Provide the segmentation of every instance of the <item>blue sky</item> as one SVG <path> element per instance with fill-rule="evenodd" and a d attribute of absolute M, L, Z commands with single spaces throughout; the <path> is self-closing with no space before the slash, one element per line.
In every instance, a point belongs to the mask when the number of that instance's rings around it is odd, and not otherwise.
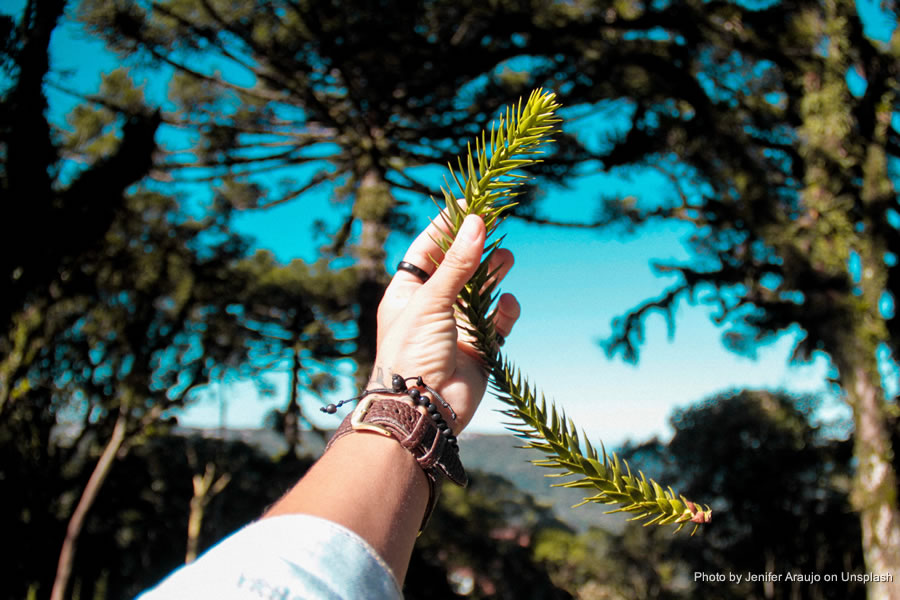
<path fill-rule="evenodd" d="M 659 294 L 672 280 L 654 276 L 649 260 L 688 258 L 682 242 L 689 230 L 672 225 L 648 227 L 628 239 L 609 232 L 572 231 L 508 222 L 503 227 L 505 245 L 515 253 L 517 262 L 502 288 L 517 295 L 524 312 L 505 349 L 518 366 L 551 398 L 558 402 L 591 439 L 616 444 L 627 438 L 643 439 L 655 434 L 666 438 L 671 434 L 666 420 L 675 407 L 685 407 L 708 396 L 734 388 L 747 387 L 818 393 L 827 398 L 826 416 L 847 415 L 827 385 L 828 361 L 820 355 L 810 364 L 789 366 L 788 357 L 799 332 L 792 332 L 760 350 L 754 361 L 728 352 L 721 343 L 721 331 L 711 323 L 707 307 L 684 304 L 678 309 L 675 336 L 669 340 L 663 317 L 652 317 L 647 321 L 646 337 L 637 366 L 606 357 L 597 342 L 609 333 L 611 320 L 642 300 Z M 297 202 L 239 216 L 237 228 L 256 237 L 258 246 L 271 249 L 282 260 L 315 258 L 315 245 L 311 243 L 310 224 L 314 218 L 339 218 L 326 193 L 317 193 Z M 599 194 L 617 191 L 640 196 L 667 194 L 666 184 L 661 178 L 643 174 L 630 180 L 595 173 L 572 182 L 569 188 L 544 188 L 542 211 L 561 219 L 592 218 Z M 275 373 L 271 378 L 277 394 L 261 398 L 251 383 L 229 385 L 208 395 L 181 417 L 184 424 L 214 426 L 219 424 L 219 397 L 227 399 L 226 426 L 258 427 L 267 409 L 284 404 L 286 376 Z M 69 22 L 53 36 L 52 66 L 55 72 L 69 71 L 65 85 L 91 93 L 99 87 L 100 74 L 119 66 L 119 61 L 103 52 L 102 46 L 90 40 Z M 488 398 L 469 429 L 478 432 L 502 432 L 498 401 Z M 75 100 L 63 94 L 51 92 L 51 118 L 60 124 Z M 388 241 L 389 265 L 396 265 L 409 240 L 396 234 Z M 873 36 L 885 40 L 896 23 L 869 17 L 867 23 Z M 162 96 L 166 77 L 148 75 L 146 79 L 149 97 Z M 435 210 L 425 202 L 416 203 L 417 224 L 424 226 Z M 2 12 L 20 13 L 23 1 L 7 2 Z M 320 426 L 337 426 L 337 418 L 315 415 Z M 352 396 L 349 378 L 337 396 Z M 425 176 L 439 177 L 437 170 L 430 169 Z M 581 133 L 591 134 L 590 128 L 579 127 Z"/>
<path fill-rule="evenodd" d="M 656 295 L 671 281 L 654 276 L 648 262 L 655 258 L 688 258 L 682 242 L 688 230 L 672 226 L 648 228 L 630 239 L 595 232 L 554 229 L 507 221 L 503 226 L 505 245 L 516 255 L 516 265 L 502 287 L 517 296 L 524 311 L 505 348 L 509 356 L 592 437 L 615 443 L 627 437 L 642 439 L 654 434 L 668 435 L 667 417 L 675 406 L 686 406 L 711 394 L 737 387 L 764 387 L 826 394 L 827 360 L 820 358 L 810 365 L 790 367 L 787 362 L 793 343 L 793 335 L 760 349 L 756 361 L 737 356 L 723 348 L 719 330 L 711 324 L 706 307 L 686 305 L 679 308 L 675 337 L 669 341 L 664 319 L 652 316 L 647 325 L 647 337 L 637 366 L 607 358 L 597 342 L 610 332 L 610 320 L 646 298 Z M 303 251 L 297 240 L 305 238 L 307 218 L 304 208 L 291 204 L 246 216 L 241 224 L 284 259 Z M 591 217 L 598 187 L 604 187 L 601 177 L 586 177 L 567 190 L 548 190 L 544 202 L 563 208 L 565 217 Z M 233 401 L 228 407 L 228 424 L 253 426 L 261 401 L 245 401 L 253 394 L 251 385 L 225 392 Z M 499 416 L 492 410 L 481 410 L 471 425 L 471 431 L 502 432 Z M 213 399 L 190 412 L 189 422 L 203 424 L 218 418 L 218 406 Z M 389 266 L 399 261 L 408 240 L 397 235 L 389 241 Z M 659 180 L 644 178 L 632 184 L 613 180 L 612 185 L 643 188 L 651 194 Z M 434 211 L 425 205 L 418 220 L 423 226 Z M 488 399 L 485 409 L 500 408 L 497 401 Z M 327 416 L 317 421 L 325 426 L 335 419 Z M 350 388 L 343 389 L 344 396 L 354 395 Z"/>

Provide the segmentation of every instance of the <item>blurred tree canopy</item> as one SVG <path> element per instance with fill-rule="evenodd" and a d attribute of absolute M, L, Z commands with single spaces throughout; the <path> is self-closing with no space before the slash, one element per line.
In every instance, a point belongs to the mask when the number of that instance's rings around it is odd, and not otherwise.
<path fill-rule="evenodd" d="M 178 108 L 163 115 L 166 124 L 189 131 L 199 139 L 189 155 L 174 152 L 155 163 L 160 179 L 228 184 L 227 196 L 237 208 L 268 206 L 294 200 L 303 202 L 305 193 L 328 182 L 335 185 L 334 200 L 343 200 L 343 224 L 329 233 L 331 252 L 347 252 L 356 259 L 352 267 L 357 279 L 357 365 L 363 382 L 375 356 L 375 310 L 386 283 L 384 243 L 390 230 L 409 232 L 409 213 L 398 193 L 411 192 L 425 198 L 436 190 L 417 176 L 413 167 L 448 164 L 498 108 L 539 84 L 552 83 L 568 69 L 564 59 L 531 62 L 536 72 L 513 72 L 509 61 L 533 54 L 537 43 L 549 52 L 561 23 L 570 21 L 577 10 L 557 3 L 427 1 L 414 3 L 358 2 L 351 5 L 330 0 L 231 3 L 218 1 L 133 3 L 114 0 L 90 0 L 79 4 L 79 18 L 113 50 L 137 63 L 173 71 L 168 97 Z M 571 135 L 560 136 L 558 153 L 540 167 L 540 174 L 558 181 L 591 153 Z"/>
<path fill-rule="evenodd" d="M 621 533 L 593 530 L 580 534 L 548 528 L 537 535 L 533 549 L 536 559 L 547 562 L 553 582 L 581 598 L 685 599 L 714 597 L 729 600 L 846 599 L 867 597 L 864 584 L 840 582 L 840 573 L 863 571 L 860 525 L 850 508 L 852 443 L 825 436 L 823 427 L 810 424 L 819 400 L 763 391 L 748 390 L 718 395 L 676 412 L 671 419 L 675 434 L 667 445 L 656 439 L 627 446 L 620 455 L 687 493 L 710 500 L 717 519 L 697 537 L 673 536 L 665 531 L 630 522 Z M 807 576 L 837 574 L 838 582 L 785 581 L 785 573 Z M 744 582 L 697 580 L 695 574 L 730 574 L 742 575 Z M 746 573 L 782 575 L 780 582 L 746 582 Z"/>
<path fill-rule="evenodd" d="M 196 387 L 227 373 L 257 374 L 264 365 L 286 364 L 292 373 L 290 403 L 275 417 L 293 449 L 301 417 L 298 391 L 327 389 L 328 375 L 312 377 L 303 367 L 354 353 L 361 377 L 373 358 L 376 305 L 386 282 L 383 245 L 389 231 L 409 231 L 407 197 L 434 191 L 414 168 L 450 161 L 501 105 L 539 85 L 554 88 L 576 118 L 611 109 L 629 120 L 629 126 L 588 141 L 571 133 L 558 136 L 557 150 L 535 173 L 562 182 L 583 164 L 608 170 L 653 168 L 671 177 L 671 195 L 655 198 L 605 198 L 597 221 L 566 226 L 636 226 L 659 218 L 693 224 L 694 262 L 658 266 L 679 276 L 679 284 L 618 320 L 607 349 L 636 360 L 645 315 L 659 309 L 672 319 L 678 302 L 689 297 L 714 304 L 732 347 L 745 353 L 785 330 L 803 329 L 797 359 L 821 350 L 830 356 L 855 419 L 853 505 L 859 515 L 866 570 L 900 576 L 900 519 L 897 502 L 895 402 L 888 402 L 878 372 L 878 355 L 897 356 L 896 274 L 900 219 L 896 204 L 898 38 L 884 44 L 867 37 L 854 4 L 846 0 L 804 0 L 773 3 L 588 1 L 570 2 L 432 0 L 416 2 L 305 0 L 268 2 L 83 0 L 76 8 L 84 24 L 132 63 L 170 74 L 171 111 L 152 108 L 123 69 L 106 75 L 101 91 L 70 114 L 68 132 L 47 121 L 44 87 L 51 34 L 66 5 L 64 0 L 28 1 L 22 21 L 0 18 L 0 63 L 12 82 L 0 96 L 0 192 L 4 197 L 0 357 L 0 436 L 5 457 L 0 496 L 17 520 L 9 531 L 41 531 L 47 540 L 74 545 L 113 463 L 166 432 L 165 411 L 189 401 Z M 344 273 L 247 254 L 247 243 L 230 230 L 232 211 L 303 200 L 309 190 L 334 184 L 344 217 L 322 256 L 350 255 L 355 261 Z M 20 555 L 25 589 L 50 591 L 46 557 L 30 564 Z M 188 150 L 167 151 L 157 145 L 162 129 L 187 132 L 196 144 Z M 525 198 L 516 216 L 543 224 L 558 221 Z M 198 209 L 184 198 L 192 183 L 215 189 L 209 204 Z M 809 497 L 809 488 L 794 500 L 824 512 L 838 496 Z M 898 590 L 872 584 L 870 597 L 895 598 Z M 735 525 L 728 539 L 764 544 Z M 837 460 L 797 449 L 797 460 Z M 356 336 L 339 325 L 352 317 Z M 733 486 L 722 494 L 753 492 Z M 814 540 L 806 529 L 796 539 Z"/>
<path fill-rule="evenodd" d="M 347 285 L 337 276 L 298 262 L 280 266 L 267 255 L 248 256 L 249 243 L 230 230 L 231 205 L 218 195 L 199 215 L 179 199 L 141 182 L 152 166 L 159 112 L 147 109 L 141 93 L 121 70 L 105 76 L 100 93 L 129 114 L 78 107 L 69 116 L 73 129 L 65 133 L 47 121 L 43 78 L 47 75 L 49 38 L 64 8 L 64 2 L 30 2 L 20 22 L 4 19 L 4 63 L 13 78 L 2 96 L 0 187 L 5 201 L 3 271 L 8 287 L 1 300 L 3 334 L 0 338 L 0 417 L 4 450 L 11 458 L 1 466 L 5 514 L 17 520 L 9 529 L 41 533 L 41 539 L 62 543 L 53 597 L 65 597 L 78 540 L 114 464 L 150 437 L 168 430 L 171 409 L 182 408 L 213 378 L 258 376 L 269 365 L 259 355 L 316 363 L 323 374 L 353 347 L 335 331 L 349 316 Z M 48 592 L 46 564 L 24 553 L 19 556 L 28 583 Z M 297 423 L 302 415 L 295 394 L 287 409 Z M 29 473 L 28 493 L 22 493 L 23 480 L 12 473 Z M 296 444 L 299 426 L 288 431 Z M 316 379 L 319 392 L 328 383 Z M 93 465 L 84 480 L 84 464 Z"/>
<path fill-rule="evenodd" d="M 676 432 L 666 449 L 667 471 L 693 493 L 703 492 L 718 501 L 722 518 L 716 529 L 684 556 L 695 570 L 726 572 L 827 574 L 864 570 L 860 546 L 860 524 L 850 510 L 852 442 L 830 439 L 810 423 L 818 401 L 807 397 L 798 398 L 762 391 L 744 391 L 713 398 L 676 413 L 671 419 Z M 792 582 L 750 584 L 730 591 L 733 598 L 786 598 L 806 597 L 837 598 L 866 597 L 863 585 Z"/>
<path fill-rule="evenodd" d="M 715 397 L 675 413 L 671 420 L 676 432 L 665 451 L 666 471 L 689 493 L 703 493 L 714 500 L 720 519 L 715 530 L 701 540 L 683 540 L 683 555 L 692 572 L 801 573 L 807 575 L 864 571 L 860 541 L 860 524 L 851 511 L 852 442 L 831 439 L 811 423 L 818 400 L 762 391 L 744 391 Z M 866 597 L 864 585 L 785 582 L 758 582 L 737 587 L 715 586 L 716 593 L 736 598 L 836 598 Z"/>
<path fill-rule="evenodd" d="M 677 304 L 688 297 L 716 307 L 715 321 L 726 325 L 725 342 L 734 350 L 751 354 L 759 345 L 787 331 L 803 330 L 795 351 L 796 360 L 810 359 L 815 351 L 826 353 L 836 371 L 836 379 L 854 416 L 856 472 L 852 505 L 860 515 L 867 570 L 900 578 L 900 517 L 890 415 L 898 406 L 886 397 L 879 370 L 879 356 L 898 358 L 898 321 L 894 308 L 898 287 L 897 259 L 900 243 L 896 183 L 900 141 L 898 126 L 900 35 L 896 29 L 889 43 L 868 38 L 854 2 L 827 0 L 821 3 L 781 2 L 762 10 L 720 5 L 722 12 L 698 8 L 692 27 L 664 24 L 656 48 L 694 48 L 690 62 L 669 62 L 679 87 L 655 85 L 661 94 L 648 110 L 635 112 L 637 126 L 627 134 L 644 151 L 650 150 L 671 177 L 674 194 L 641 202 L 607 201 L 604 220 L 631 228 L 656 220 L 688 223 L 695 229 L 689 243 L 694 258 L 686 263 L 659 262 L 657 271 L 678 275 L 676 285 L 617 319 L 606 350 L 636 360 L 646 314 L 661 310 L 672 324 Z M 871 598 L 900 598 L 900 586 L 877 582 L 869 585 Z M 669 12 L 691 13 L 690 5 L 677 4 Z M 894 3 L 882 9 L 898 14 Z"/>

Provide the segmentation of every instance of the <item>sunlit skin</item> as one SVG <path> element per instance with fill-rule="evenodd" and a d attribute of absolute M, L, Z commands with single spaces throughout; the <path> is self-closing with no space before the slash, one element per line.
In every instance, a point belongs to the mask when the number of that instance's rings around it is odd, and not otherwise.
<path fill-rule="evenodd" d="M 416 238 L 403 259 L 426 270 L 431 276 L 426 283 L 402 270 L 390 282 L 378 310 L 377 353 L 369 388 L 391 388 L 391 375 L 420 376 L 450 404 L 457 415 L 456 421 L 442 408 L 443 416 L 455 434 L 459 434 L 474 416 L 486 389 L 487 379 L 474 347 L 459 332 L 452 308 L 459 292 L 476 270 L 483 254 L 486 232 L 481 217 L 467 217 L 446 257 L 434 242 L 440 218 Z M 375 433 L 360 432 L 341 438 L 264 517 L 292 514 L 310 514 L 338 523 L 360 535 L 385 559 L 399 583 L 404 580 L 415 539 L 426 508 L 428 489 L 427 478 L 412 456 L 393 439 Z M 503 294 L 499 300 L 494 323 L 499 334 L 508 336 L 521 310 L 511 294 Z M 513 256 L 508 250 L 498 250 L 492 258 L 492 269 L 497 268 L 496 278 L 502 279 L 513 265 Z"/>

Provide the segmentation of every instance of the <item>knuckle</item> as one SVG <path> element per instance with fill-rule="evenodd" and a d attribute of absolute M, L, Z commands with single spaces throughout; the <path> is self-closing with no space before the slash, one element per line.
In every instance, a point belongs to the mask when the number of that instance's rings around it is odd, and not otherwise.
<path fill-rule="evenodd" d="M 465 272 L 469 270 L 473 267 L 473 261 L 468 257 L 459 252 L 456 252 L 452 249 L 446 256 L 440 267 L 459 272 Z"/>

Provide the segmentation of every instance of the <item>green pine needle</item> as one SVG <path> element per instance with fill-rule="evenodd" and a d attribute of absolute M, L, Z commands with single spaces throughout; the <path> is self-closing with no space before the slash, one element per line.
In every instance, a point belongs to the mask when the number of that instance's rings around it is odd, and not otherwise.
<path fill-rule="evenodd" d="M 492 318 L 496 284 L 488 283 L 492 275 L 488 266 L 491 253 L 500 246 L 501 238 L 487 244 L 487 255 L 459 296 L 457 312 L 485 361 L 494 392 L 509 408 L 502 413 L 514 421 L 507 427 L 527 444 L 523 448 L 539 449 L 547 457 L 532 461 L 537 466 L 562 471 L 554 476 L 579 476 L 556 486 L 576 488 L 592 488 L 595 493 L 586 497 L 578 506 L 593 502 L 619 506 L 608 513 L 628 512 L 637 514 L 632 520 L 645 520 L 645 525 L 677 525 L 676 533 L 688 523 L 695 523 L 692 535 L 700 525 L 712 519 L 709 505 L 703 508 L 639 473 L 634 475 L 627 463 L 602 448 L 597 452 L 585 436 L 580 440 L 574 423 L 552 403 L 548 403 L 509 360 L 500 353 Z M 484 132 L 475 141 L 474 155 L 470 144 L 465 161 L 459 157 L 456 171 L 451 164 L 443 192 L 445 208 L 443 215 L 448 231 L 435 240 L 444 251 L 448 250 L 467 214 L 477 214 L 485 221 L 489 240 L 514 203 L 519 187 L 530 178 L 518 171 L 540 161 L 535 156 L 541 154 L 561 119 L 556 116 L 555 94 L 538 89 L 533 92 L 526 103 L 509 108 L 491 129 L 489 138 Z M 463 197 L 464 205 L 456 200 Z"/>

